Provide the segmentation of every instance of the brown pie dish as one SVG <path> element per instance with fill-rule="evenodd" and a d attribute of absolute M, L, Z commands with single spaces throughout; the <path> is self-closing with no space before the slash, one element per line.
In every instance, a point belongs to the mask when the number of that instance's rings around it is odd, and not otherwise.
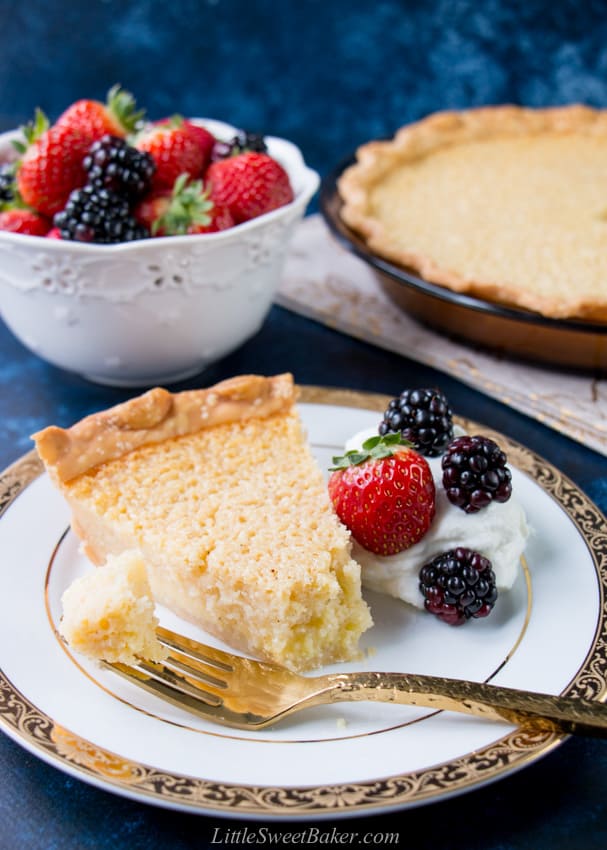
<path fill-rule="evenodd" d="M 543 110 L 501 107 L 437 114 L 400 130 L 392 141 L 369 142 L 323 181 L 319 206 L 332 232 L 344 246 L 371 265 L 389 296 L 412 316 L 458 338 L 517 356 L 562 366 L 603 371 L 607 366 L 607 253 L 601 249 L 607 237 L 607 113 L 579 106 Z M 549 199 L 538 200 L 544 190 Z"/>

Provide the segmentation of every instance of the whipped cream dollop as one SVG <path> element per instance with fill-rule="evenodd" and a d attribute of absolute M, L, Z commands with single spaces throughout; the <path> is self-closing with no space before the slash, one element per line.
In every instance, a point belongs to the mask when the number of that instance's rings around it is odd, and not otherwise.
<path fill-rule="evenodd" d="M 422 566 L 439 554 L 458 547 L 464 547 L 477 551 L 490 560 L 495 574 L 498 591 L 510 589 L 516 579 L 520 558 L 523 553 L 529 533 L 524 510 L 514 494 L 506 503 L 492 502 L 478 513 L 467 514 L 448 500 L 442 484 L 441 457 L 426 458 L 433 474 L 436 490 L 436 513 L 428 531 L 419 542 L 400 553 L 389 556 L 379 556 L 365 549 L 354 540 L 352 555 L 362 567 L 362 584 L 371 590 L 387 594 L 423 609 L 424 600 L 419 588 L 419 572 Z M 360 449 L 364 441 L 378 432 L 373 429 L 367 429 L 356 434 L 347 441 L 346 451 Z"/>

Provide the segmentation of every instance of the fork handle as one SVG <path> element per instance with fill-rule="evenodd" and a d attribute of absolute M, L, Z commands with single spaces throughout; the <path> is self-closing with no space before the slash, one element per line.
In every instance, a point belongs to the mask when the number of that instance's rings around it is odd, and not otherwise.
<path fill-rule="evenodd" d="M 332 685 L 327 695 L 331 702 L 352 701 L 390 702 L 458 712 L 560 734 L 575 734 L 607 738 L 607 706 L 600 702 L 578 697 L 563 697 L 481 683 L 423 675 L 373 672 L 331 674 L 326 677 Z"/>

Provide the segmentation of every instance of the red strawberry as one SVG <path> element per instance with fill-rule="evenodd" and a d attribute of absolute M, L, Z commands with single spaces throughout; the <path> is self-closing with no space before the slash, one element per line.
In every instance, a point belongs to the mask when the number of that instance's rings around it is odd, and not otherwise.
<path fill-rule="evenodd" d="M 89 140 L 89 145 L 107 134 L 115 136 L 124 137 L 129 133 L 134 132 L 144 115 L 143 110 L 137 111 L 133 96 L 116 85 L 109 90 L 105 104 L 95 100 L 80 100 L 71 105 L 58 119 L 55 126 L 71 128 Z"/>
<path fill-rule="evenodd" d="M 81 163 L 91 143 L 76 130 L 68 126 L 48 128 L 48 121 L 41 111 L 37 109 L 34 121 L 22 130 L 29 147 L 22 144 L 17 145 L 23 154 L 17 169 L 16 184 L 20 197 L 26 205 L 49 217 L 63 208 L 71 191 L 82 186 L 86 181 L 86 173 Z"/>
<path fill-rule="evenodd" d="M 350 530 L 355 540 L 367 550 L 383 556 L 392 555 L 404 550 L 419 541 L 428 530 L 435 513 L 435 486 L 431 470 L 426 459 L 402 442 L 399 434 L 390 434 L 385 437 L 372 437 L 363 444 L 361 451 L 348 452 L 345 456 L 334 458 L 335 467 L 329 480 L 329 493 L 338 516 Z"/>
<path fill-rule="evenodd" d="M 212 194 L 215 199 L 229 208 L 235 221 L 239 223 L 249 220 L 291 202 L 294 196 L 288 175 L 282 166 L 276 160 L 264 153 L 250 151 L 211 163 L 205 177 L 212 185 Z"/>
<path fill-rule="evenodd" d="M 216 142 L 216 140 L 212 133 L 203 127 L 185 120 L 184 124 L 189 131 L 196 139 L 203 153 L 203 165 L 200 173 L 204 173 L 210 161 L 213 148 Z"/>
<path fill-rule="evenodd" d="M 135 218 L 149 230 L 153 236 L 163 236 L 208 233 L 223 230 L 233 226 L 234 222 L 227 208 L 215 204 L 201 180 L 188 182 L 188 174 L 183 174 L 176 180 L 172 191 L 164 190 L 153 194 L 144 199 L 134 211 Z"/>
<path fill-rule="evenodd" d="M 179 176 L 186 173 L 193 179 L 200 176 L 208 159 L 200 143 L 199 134 L 192 131 L 193 126 L 178 116 L 171 119 L 161 121 L 148 126 L 135 141 L 135 145 L 139 150 L 148 152 L 154 158 L 157 168 L 153 184 L 155 189 L 171 189 Z"/>
<path fill-rule="evenodd" d="M 62 239 L 60 227 L 52 227 L 46 234 L 46 238 L 53 239 Z"/>
<path fill-rule="evenodd" d="M 0 212 L 0 230 L 15 233 L 39 236 L 46 236 L 50 227 L 50 222 L 45 218 L 30 210 L 16 207 Z"/>

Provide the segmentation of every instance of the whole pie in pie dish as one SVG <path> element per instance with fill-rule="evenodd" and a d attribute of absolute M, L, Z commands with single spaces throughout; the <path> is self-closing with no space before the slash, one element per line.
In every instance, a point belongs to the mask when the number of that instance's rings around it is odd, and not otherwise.
<path fill-rule="evenodd" d="M 85 418 L 68 429 L 51 426 L 34 435 L 38 453 L 72 509 L 72 527 L 83 542 L 85 552 L 96 565 L 127 551 L 141 554 L 155 601 L 241 650 L 298 670 L 357 657 L 359 637 L 373 622 L 362 596 L 360 566 L 350 557 L 351 536 L 333 512 L 323 475 L 308 445 L 295 404 L 297 394 L 290 374 L 268 377 L 244 374 L 207 388 L 173 394 L 159 387 L 117 406 Z"/>
<path fill-rule="evenodd" d="M 574 105 L 559 108 L 541 109 L 501 106 L 435 114 L 401 129 L 391 141 L 372 141 L 358 149 L 355 163 L 343 172 L 338 185 L 343 204 L 340 216 L 349 227 L 363 236 L 371 252 L 411 269 L 430 282 L 491 301 L 535 311 L 547 317 L 607 320 L 607 111 Z"/>

